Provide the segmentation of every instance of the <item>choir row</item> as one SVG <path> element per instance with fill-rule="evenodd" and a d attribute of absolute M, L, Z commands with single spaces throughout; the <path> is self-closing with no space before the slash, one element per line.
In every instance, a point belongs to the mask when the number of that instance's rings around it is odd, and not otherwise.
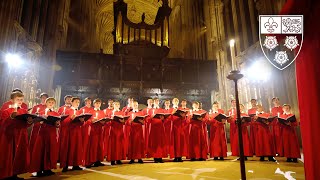
<path fill-rule="evenodd" d="M 64 97 L 65 105 L 54 111 L 56 100 L 45 94 L 40 95 L 41 103 L 33 107 L 31 113 L 43 117 L 42 121 L 36 121 L 37 117 L 29 116 L 23 121 L 20 116 L 28 113 L 27 107 L 23 102 L 23 95 L 21 91 L 17 90 L 11 94 L 11 100 L 3 104 L 1 108 L 0 131 L 0 146 L 5 153 L 0 153 L 0 179 L 4 178 L 19 179 L 16 175 L 28 172 L 37 172 L 37 176 L 52 175 L 51 169 L 56 169 L 58 161 L 63 172 L 68 171 L 68 166 L 72 166 L 74 170 L 83 170 L 80 166 L 91 167 L 103 166 L 104 157 L 113 165 L 122 164 L 121 160 L 129 159 L 131 165 L 137 159 L 139 163 L 143 163 L 143 158 L 154 158 L 155 163 L 163 163 L 162 158 L 170 157 L 175 162 L 182 162 L 182 156 L 193 161 L 199 160 L 204 162 L 208 157 L 223 160 L 227 155 L 226 124 L 230 124 L 230 139 L 232 156 L 239 156 L 238 141 L 238 132 L 236 120 L 237 113 L 234 100 L 232 106 L 225 115 L 223 110 L 219 108 L 219 104 L 215 102 L 209 112 L 199 109 L 199 102 L 192 102 L 192 109 L 187 108 L 187 100 L 182 100 L 179 107 L 179 100 L 175 97 L 171 102 L 166 100 L 163 108 L 159 107 L 159 99 L 149 99 L 147 108 L 139 110 L 138 103 L 131 98 L 128 99 L 128 105 L 121 109 L 119 102 L 108 100 L 108 106 L 105 110 L 100 109 L 102 101 L 96 98 L 92 103 L 90 98 L 85 98 L 85 106 L 79 109 L 80 98 L 69 96 Z M 279 119 L 286 119 L 292 116 L 289 105 L 280 106 L 279 99 L 273 98 L 274 106 L 269 114 L 264 112 L 262 106 L 256 104 L 256 100 L 251 100 L 252 108 L 246 113 L 242 104 L 240 109 L 242 120 L 241 124 L 245 157 L 258 156 L 262 162 L 266 156 L 269 161 L 275 161 L 274 156 L 287 157 L 287 162 L 296 162 L 300 155 L 300 150 L 297 136 L 295 131 L 296 121 L 280 123 Z M 49 123 L 49 117 L 56 117 L 54 123 Z M 32 128 L 29 141 L 27 127 Z"/>

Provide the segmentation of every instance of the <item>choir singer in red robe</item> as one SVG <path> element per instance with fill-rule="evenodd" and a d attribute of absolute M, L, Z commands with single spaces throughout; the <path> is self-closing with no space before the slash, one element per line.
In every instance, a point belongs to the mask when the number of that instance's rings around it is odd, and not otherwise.
<path fill-rule="evenodd" d="M 107 116 L 112 119 L 111 122 L 111 127 L 109 135 L 109 140 L 107 158 L 108 161 L 111 161 L 111 165 L 117 165 L 115 164 L 121 165 L 122 161 L 120 160 L 125 160 L 126 158 L 126 152 L 124 141 L 124 126 L 125 122 L 124 118 L 125 114 L 121 111 L 120 110 L 120 103 L 116 100 L 113 104 L 114 110 Z"/>
<path fill-rule="evenodd" d="M 41 129 L 39 130 L 39 134 L 36 138 L 35 144 L 32 152 L 31 153 L 31 160 L 29 172 L 33 172 L 37 172 L 35 177 L 48 176 L 55 174 L 51 169 L 56 169 L 57 165 L 59 149 L 59 135 L 58 128 L 60 125 L 60 119 L 53 124 L 42 123 Z M 38 114 L 44 117 L 53 116 L 58 117 L 61 115 L 53 110 L 56 102 L 55 98 L 50 97 L 45 100 L 46 108 Z"/>
<path fill-rule="evenodd" d="M 153 157 L 155 163 L 163 163 L 163 162 L 162 158 L 167 157 L 166 147 L 165 138 L 165 132 L 163 122 L 165 117 L 163 116 L 156 117 L 154 116 L 158 113 L 163 113 L 163 108 L 162 110 L 159 106 L 159 100 L 158 98 L 154 98 L 154 106 L 151 113 L 152 113 L 150 120 L 149 138 L 148 145 L 148 152 L 150 153 L 150 157 Z"/>
<path fill-rule="evenodd" d="M 108 156 L 107 155 L 109 140 L 109 136 L 111 125 L 111 121 L 107 122 L 106 121 L 104 128 L 104 156 Z M 113 101 L 114 100 L 110 99 L 108 101 L 108 107 L 105 109 L 103 111 L 106 117 L 107 116 L 113 111 Z"/>
<path fill-rule="evenodd" d="M 83 144 L 84 150 L 83 157 L 84 155 L 83 159 L 86 160 L 88 148 L 90 147 L 88 147 L 89 135 L 90 137 L 91 120 L 84 122 L 82 127 L 83 135 Z M 85 106 L 80 109 L 80 111 L 82 114 L 91 113 L 93 111 L 92 104 L 92 99 L 90 97 L 86 97 L 84 100 Z"/>
<path fill-rule="evenodd" d="M 282 128 L 281 136 L 280 136 L 282 139 L 282 145 L 280 149 L 279 156 L 282 156 L 287 157 L 287 162 L 293 162 L 298 163 L 297 158 L 299 158 L 301 157 L 300 153 L 300 149 L 298 140 L 295 128 L 298 124 L 297 120 L 293 122 L 288 122 L 284 124 L 281 124 Z M 285 119 L 294 115 L 290 112 L 291 110 L 291 106 L 287 104 L 285 104 L 284 106 L 283 104 L 283 109 L 284 113 L 282 114 L 280 114 L 279 118 L 281 118 Z"/>
<path fill-rule="evenodd" d="M 66 114 L 66 112 L 69 108 L 70 110 L 72 97 L 71 95 L 66 95 L 64 98 L 65 105 L 61 106 L 58 110 L 58 113 L 62 115 Z"/>
<path fill-rule="evenodd" d="M 171 137 L 172 125 L 171 116 L 169 116 L 164 120 L 165 136 L 166 151 L 168 154 L 173 151 L 171 143 Z M 170 100 L 165 100 L 164 105 L 164 107 L 163 112 L 167 114 L 172 114 L 173 110 L 174 109 L 170 108 Z M 172 158 L 171 156 L 170 158 Z"/>
<path fill-rule="evenodd" d="M 30 118 L 23 121 L 16 119 L 17 115 L 26 114 L 28 110 L 21 108 L 22 103 L 23 105 L 24 95 L 19 92 L 11 93 L 11 97 L 13 105 L 12 107 L 2 111 L 1 117 L 0 128 L 0 145 L 1 149 L 0 158 L 0 179 L 8 178 L 13 179 L 24 179 L 22 178 L 18 178 L 16 175 L 26 173 L 28 170 L 30 161 L 30 157 L 28 145 L 28 136 L 27 127 L 31 125 L 34 119 Z"/>
<path fill-rule="evenodd" d="M 206 111 L 202 110 L 199 110 L 199 102 L 193 102 L 192 105 L 193 109 L 189 115 L 190 126 L 189 129 L 189 153 L 188 157 L 193 161 L 197 160 L 201 161 L 205 161 L 207 158 L 208 149 L 207 140 L 207 129 L 206 125 L 207 117 L 203 117 L 203 115 L 206 115 Z M 193 116 L 196 115 L 200 115 L 196 117 Z"/>
<path fill-rule="evenodd" d="M 93 102 L 94 106 L 94 110 L 93 108 L 89 113 L 92 114 L 92 118 L 86 122 L 91 127 L 88 145 L 87 149 L 86 159 L 85 163 L 87 168 L 89 168 L 93 165 L 95 167 L 103 166 L 105 165 L 101 162 L 104 160 L 104 126 L 105 122 L 106 122 L 104 118 L 106 117 L 105 113 L 101 110 L 100 109 L 102 102 L 100 99 L 95 99 Z"/>
<path fill-rule="evenodd" d="M 63 172 L 69 171 L 68 170 L 68 166 L 73 166 L 71 170 L 84 170 L 79 166 L 84 164 L 83 163 L 83 151 L 82 130 L 82 126 L 84 122 L 84 118 L 79 118 L 79 120 L 75 120 L 76 116 L 77 116 L 83 113 L 78 110 L 78 108 L 80 104 L 80 98 L 76 97 L 73 97 L 71 101 L 72 106 L 71 107 L 71 108 L 66 111 L 66 115 L 70 115 L 66 119 L 61 122 L 63 123 L 65 127 L 64 131 L 67 130 L 63 136 L 61 136 L 60 157 L 60 166 L 63 167 Z"/>
<path fill-rule="evenodd" d="M 281 150 L 282 144 L 281 137 L 282 126 L 277 122 L 279 121 L 275 120 L 271 123 L 272 129 L 272 135 L 274 143 L 276 153 L 279 154 Z M 282 114 L 283 114 L 283 109 L 281 105 L 280 106 L 280 101 L 278 97 L 274 97 L 273 99 L 272 97 L 272 102 L 274 106 L 270 111 L 273 116 L 278 116 Z"/>
<path fill-rule="evenodd" d="M 245 160 L 247 160 L 247 157 L 252 157 L 253 155 L 252 147 L 250 141 L 249 135 L 247 127 L 249 124 L 249 122 L 246 122 L 244 117 L 250 119 L 248 115 L 245 112 L 245 108 L 243 104 L 240 104 L 240 108 L 241 124 L 241 129 L 243 146 L 244 152 Z M 232 155 L 235 156 L 239 156 L 240 153 L 239 148 L 239 142 L 238 137 L 239 139 L 238 132 L 237 121 L 235 121 L 235 129 L 234 138 L 231 145 L 232 147 Z M 237 116 L 237 111 L 235 116 L 236 118 Z M 240 160 L 240 158 L 237 159 Z"/>
<path fill-rule="evenodd" d="M 147 106 L 144 110 L 143 108 L 143 113 L 147 115 L 148 115 L 145 120 L 145 123 L 143 129 L 144 130 L 145 144 L 146 153 L 147 157 L 150 157 L 150 154 L 148 152 L 148 146 L 149 136 L 150 122 L 150 118 L 152 114 L 153 106 L 153 99 L 148 99 L 147 102 Z"/>
<path fill-rule="evenodd" d="M 224 160 L 224 157 L 227 157 L 227 145 L 225 129 L 225 125 L 226 119 L 223 119 L 220 121 L 214 118 L 216 117 L 220 114 L 224 114 L 224 111 L 221 109 L 219 109 L 219 104 L 218 102 L 214 102 L 212 106 L 211 112 L 209 115 L 209 119 L 208 123 L 210 126 L 210 132 L 209 149 L 210 157 L 217 161 L 220 156 L 220 160 Z"/>
<path fill-rule="evenodd" d="M 138 102 L 134 100 L 133 104 L 133 108 L 131 112 L 129 112 L 129 119 L 128 121 L 131 127 L 130 130 L 129 142 L 128 151 L 128 159 L 130 159 L 129 165 L 130 164 L 134 163 L 135 159 L 138 159 L 138 163 L 143 163 L 142 157 L 143 158 L 145 158 L 145 146 L 143 132 L 144 116 L 146 115 L 141 111 L 139 111 L 138 106 Z M 135 122 L 134 119 L 138 117 L 136 116 L 141 117 L 136 120 Z"/>
<path fill-rule="evenodd" d="M 0 116 L 1 114 L 1 112 L 9 108 L 14 105 L 14 103 L 12 99 L 10 99 L 10 100 L 4 103 L 1 107 L 0 112 Z M 12 90 L 11 94 L 16 93 L 14 92 L 18 92 L 22 94 L 23 94 L 23 93 L 20 89 L 16 88 Z M 21 106 L 21 108 L 28 110 L 28 106 L 24 101 Z"/>
<path fill-rule="evenodd" d="M 271 137 L 273 137 L 269 127 L 271 124 L 269 121 L 265 120 L 263 120 L 259 122 L 257 121 L 259 117 L 262 118 L 268 119 L 270 116 L 270 114 L 266 113 L 263 111 L 263 107 L 261 105 L 257 105 L 257 114 L 255 117 L 256 122 L 257 126 L 255 146 L 255 152 L 256 156 L 260 157 L 260 161 L 264 161 L 264 157 L 267 156 L 269 161 L 273 161 L 273 162 L 277 161 L 274 159 L 275 154 L 275 150 L 273 138 Z"/>
<path fill-rule="evenodd" d="M 231 107 L 228 111 L 228 115 L 230 118 L 229 117 L 228 121 L 230 124 L 230 144 L 233 144 L 234 136 L 236 129 L 237 128 L 236 125 L 235 120 L 236 122 L 236 102 L 235 100 L 231 100 Z M 233 151 L 233 147 L 231 145 L 231 152 Z"/>
<path fill-rule="evenodd" d="M 30 152 L 33 152 L 33 148 L 37 137 L 41 128 L 42 122 L 37 122 L 33 124 L 31 132 L 29 144 Z M 40 99 L 41 103 L 37 105 L 32 108 L 32 114 L 38 114 L 46 109 L 46 102 L 45 102 L 48 97 L 49 97 L 47 93 L 41 93 L 40 95 Z"/>
<path fill-rule="evenodd" d="M 172 148 L 170 152 L 170 157 L 174 157 L 174 158 L 173 162 L 183 162 L 182 157 L 184 156 L 188 156 L 188 148 L 187 139 L 188 137 L 186 133 L 186 126 L 188 126 L 187 121 L 187 115 L 188 111 L 187 110 L 183 110 L 180 108 L 178 108 L 179 101 L 176 97 L 172 100 L 173 104 L 173 110 L 171 118 L 172 123 L 171 140 L 171 144 Z M 181 110 L 179 112 L 181 113 L 177 114 L 177 110 Z"/>
<path fill-rule="evenodd" d="M 248 114 L 251 118 L 251 122 L 249 123 L 250 125 L 250 130 L 249 134 L 251 145 L 253 152 L 253 154 L 255 154 L 254 150 L 255 144 L 255 136 L 257 127 L 256 126 L 256 122 L 255 124 L 253 117 L 254 119 L 254 115 L 256 115 L 257 109 L 257 103 L 256 99 L 251 99 L 250 104 L 251 102 L 251 109 L 248 109 Z"/>

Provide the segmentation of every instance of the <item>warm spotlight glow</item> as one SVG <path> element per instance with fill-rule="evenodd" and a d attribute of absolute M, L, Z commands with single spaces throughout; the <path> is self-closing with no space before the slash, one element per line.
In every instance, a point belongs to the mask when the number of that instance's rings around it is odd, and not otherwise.
<path fill-rule="evenodd" d="M 234 47 L 235 41 L 234 39 L 231 39 L 229 43 L 230 45 L 230 47 Z"/>
<path fill-rule="evenodd" d="M 269 80 L 271 76 L 271 68 L 267 61 L 262 59 L 263 60 L 258 60 L 253 63 L 248 69 L 246 69 L 244 73 L 247 78 L 253 81 L 264 81 L 264 82 Z"/>
<path fill-rule="evenodd" d="M 12 54 L 10 53 L 6 55 L 5 58 L 5 59 L 9 66 L 15 66 L 13 67 L 20 66 L 22 64 L 22 60 L 20 56 L 16 54 Z"/>

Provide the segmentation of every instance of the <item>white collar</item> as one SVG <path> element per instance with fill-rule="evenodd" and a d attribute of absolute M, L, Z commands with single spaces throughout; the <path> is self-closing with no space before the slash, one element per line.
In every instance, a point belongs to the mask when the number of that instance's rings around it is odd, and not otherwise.
<path fill-rule="evenodd" d="M 174 109 L 178 109 L 178 106 L 173 106 Z"/>
<path fill-rule="evenodd" d="M 95 111 L 100 111 L 100 107 L 99 109 L 94 108 Z"/>
<path fill-rule="evenodd" d="M 75 110 L 79 110 L 78 109 L 72 106 L 71 105 L 71 109 Z"/>
<path fill-rule="evenodd" d="M 152 107 L 155 109 L 159 109 L 161 107 L 157 106 Z"/>
<path fill-rule="evenodd" d="M 134 109 L 131 111 L 135 113 L 138 112 L 140 111 L 137 109 Z"/>

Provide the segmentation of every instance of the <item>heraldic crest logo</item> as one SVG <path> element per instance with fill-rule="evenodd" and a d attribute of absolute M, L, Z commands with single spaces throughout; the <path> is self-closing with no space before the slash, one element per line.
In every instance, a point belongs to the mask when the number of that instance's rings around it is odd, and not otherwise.
<path fill-rule="evenodd" d="M 303 41 L 303 15 L 259 15 L 259 38 L 262 51 L 265 56 L 271 64 L 280 70 L 284 69 L 294 62 L 298 55 L 301 49 Z"/>

